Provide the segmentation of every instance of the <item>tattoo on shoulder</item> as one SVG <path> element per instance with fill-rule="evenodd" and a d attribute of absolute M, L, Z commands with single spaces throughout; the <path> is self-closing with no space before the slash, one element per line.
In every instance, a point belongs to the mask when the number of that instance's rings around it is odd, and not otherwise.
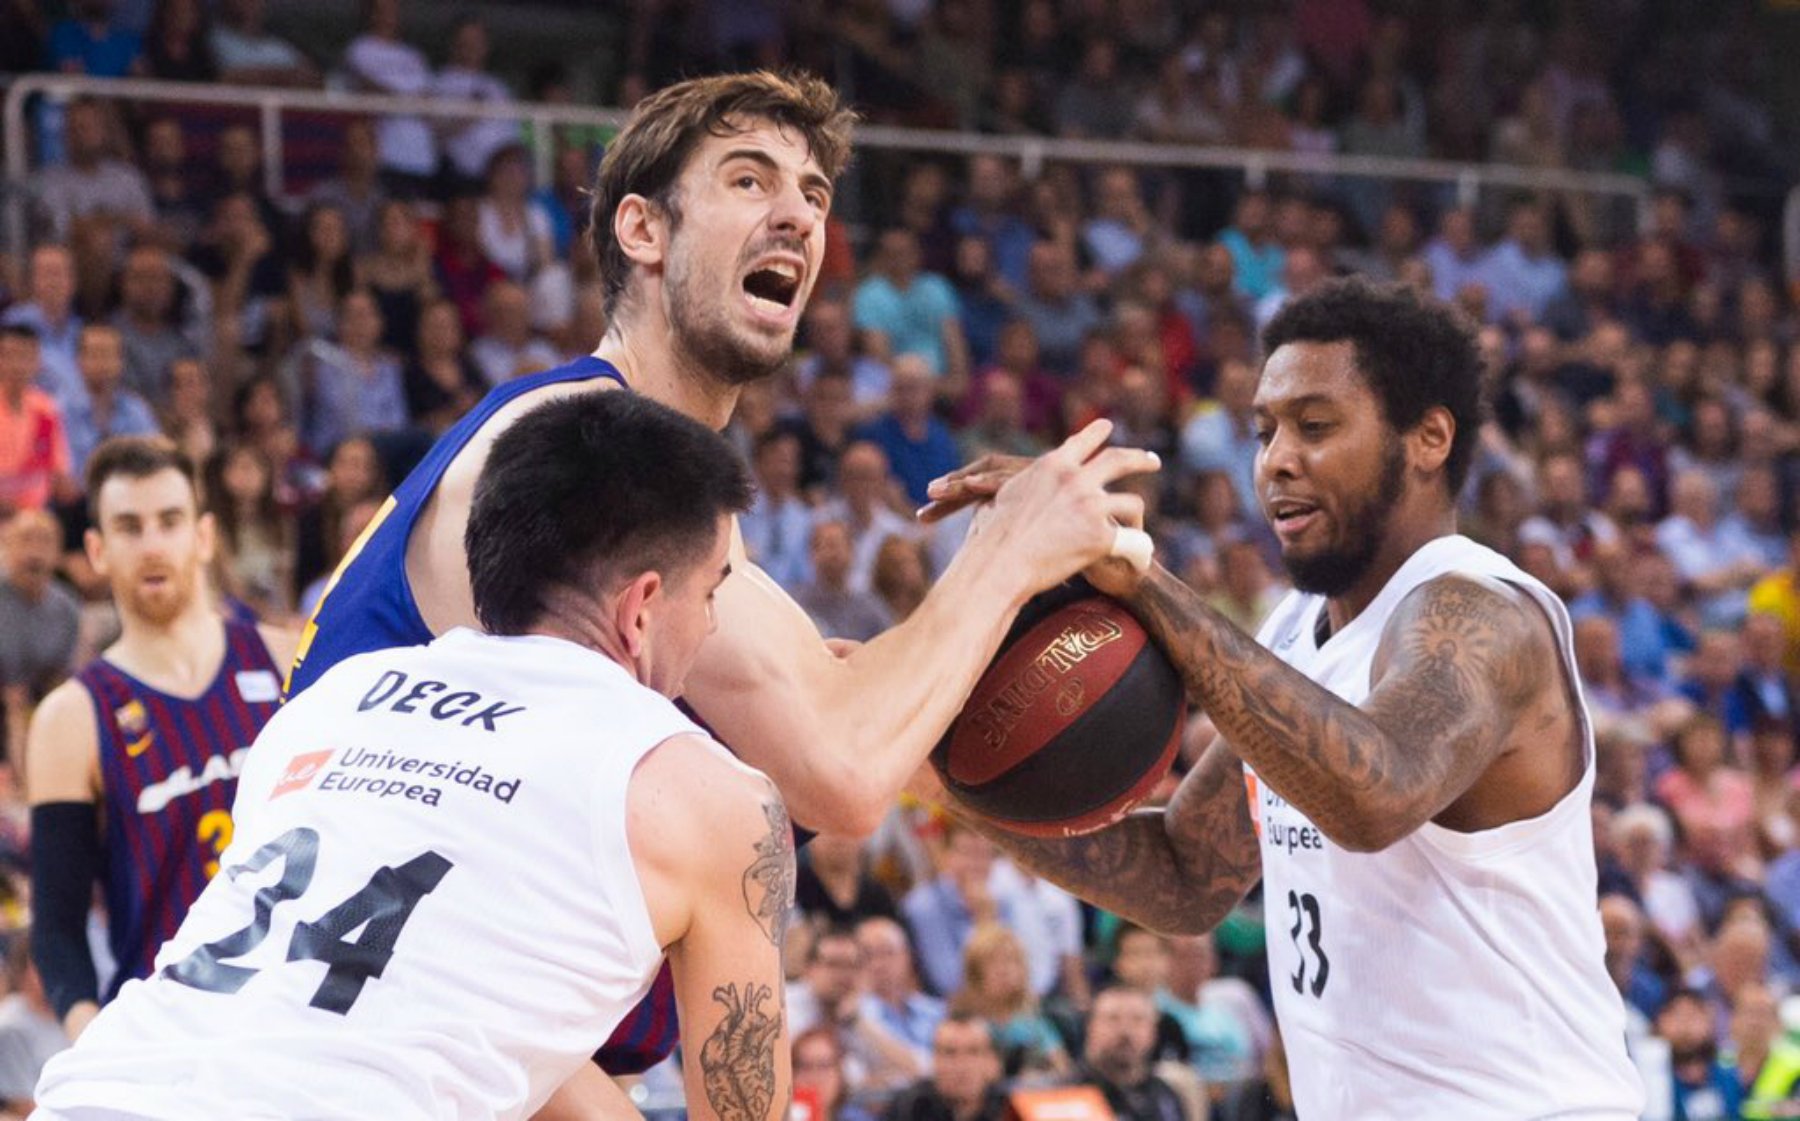
<path fill-rule="evenodd" d="M 795 887 L 795 869 L 792 827 L 783 804 L 777 799 L 762 804 L 769 832 L 755 843 L 756 856 L 743 875 L 743 895 L 749 912 L 772 943 L 778 947 L 782 944 L 788 914 L 792 906 Z"/>
<path fill-rule="evenodd" d="M 776 1075 L 775 1046 L 783 1026 L 778 1004 L 774 1013 L 765 1007 L 778 1001 L 770 985 L 746 982 L 741 991 L 735 983 L 714 988 L 711 999 L 724 1007 L 724 1018 L 703 1043 L 699 1055 L 708 1103 L 723 1121 L 767 1121 L 775 1102 Z"/>
<path fill-rule="evenodd" d="M 1533 640 L 1535 619 L 1521 610 L 1520 603 L 1497 589 L 1475 581 L 1457 578 L 1435 581 L 1425 586 L 1403 626 L 1403 656 L 1415 665 L 1418 679 L 1446 717 L 1453 715 L 1456 706 L 1468 704 L 1479 687 L 1504 705 L 1518 705 L 1528 701 L 1556 663 L 1552 653 Z"/>

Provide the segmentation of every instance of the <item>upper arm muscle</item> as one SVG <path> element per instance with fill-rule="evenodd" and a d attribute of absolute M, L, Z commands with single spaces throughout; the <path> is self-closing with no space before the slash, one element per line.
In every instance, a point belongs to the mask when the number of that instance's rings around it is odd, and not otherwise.
<path fill-rule="evenodd" d="M 34 714 L 28 735 L 25 764 L 28 797 L 32 804 L 66 801 L 95 801 L 99 792 L 98 727 L 89 694 L 81 684 L 70 680 L 51 692 Z"/>

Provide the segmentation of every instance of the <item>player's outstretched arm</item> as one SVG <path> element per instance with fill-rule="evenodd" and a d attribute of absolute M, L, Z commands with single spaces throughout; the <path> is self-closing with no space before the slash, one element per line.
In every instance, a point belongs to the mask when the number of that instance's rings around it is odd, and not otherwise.
<path fill-rule="evenodd" d="M 694 736 L 679 736 L 660 746 L 642 761 L 630 785 L 627 834 L 658 938 L 666 949 L 673 974 L 685 1059 L 684 1074 L 689 1115 L 699 1121 L 775 1121 L 786 1116 L 791 1095 L 790 1044 L 786 1022 L 780 947 L 793 897 L 795 875 L 792 830 L 781 796 L 766 778 L 735 761 L 719 746 Z"/>
<path fill-rule="evenodd" d="M 33 830 L 31 872 L 32 894 L 31 950 L 51 1005 L 71 1040 L 78 1037 L 98 1011 L 98 982 L 87 940 L 87 919 L 101 863 L 98 811 L 100 789 L 97 723 L 88 691 L 79 682 L 67 681 L 50 693 L 34 714 L 28 734 L 24 770 Z"/>
<path fill-rule="evenodd" d="M 1495 582 L 1457 576 L 1440 577 L 1417 588 L 1402 601 L 1387 624 L 1371 670 L 1372 692 L 1361 708 L 1348 704 L 1289 666 L 1213 610 L 1179 579 L 1157 568 L 1130 594 L 1128 601 L 1183 675 L 1190 698 L 1202 706 L 1231 747 L 1275 791 L 1303 812 L 1333 841 L 1353 851 L 1378 851 L 1421 827 L 1466 792 L 1502 753 L 1514 728 L 1556 676 L 1559 661 L 1547 623 L 1523 593 Z"/>
<path fill-rule="evenodd" d="M 841 657 L 825 647 L 814 624 L 783 590 L 740 556 L 733 559 L 734 573 L 717 592 L 718 630 L 707 642 L 687 683 L 687 698 L 735 752 L 776 780 L 796 820 L 811 828 L 851 833 L 871 832 L 958 711 L 1022 603 L 1106 555 L 1114 542 L 1116 521 L 1131 521 L 1136 496 L 1106 494 L 1107 483 L 1157 467 L 1154 455 L 1133 449 L 1103 447 L 1111 426 L 1099 421 L 1010 479 L 978 521 L 963 548 L 911 618 Z"/>
<path fill-rule="evenodd" d="M 1052 840 L 1027 837 L 994 827 L 971 815 L 965 819 L 1032 871 L 1092 903 L 1150 929 L 1170 935 L 1207 932 L 1224 919 L 1261 876 L 1260 858 L 1247 800 L 1242 764 L 1221 740 L 1207 748 L 1164 809 L 1138 811 L 1104 830 L 1077 837 Z M 954 800 L 945 799 L 954 813 Z"/>

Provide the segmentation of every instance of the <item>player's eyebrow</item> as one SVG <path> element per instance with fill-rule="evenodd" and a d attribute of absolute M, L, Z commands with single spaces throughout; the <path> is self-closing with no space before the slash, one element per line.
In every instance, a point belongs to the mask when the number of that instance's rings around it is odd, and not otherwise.
<path fill-rule="evenodd" d="M 1251 408 L 1254 415 L 1269 415 L 1282 411 L 1296 411 L 1311 406 L 1336 406 L 1337 401 L 1328 394 L 1318 393 L 1310 393 L 1289 397 L 1284 397 L 1255 402 Z"/>
<path fill-rule="evenodd" d="M 753 148 L 734 148 L 725 152 L 718 161 L 720 168 L 735 160 L 745 160 L 756 164 L 775 175 L 780 175 L 782 171 L 781 165 L 765 151 Z M 824 192 L 828 202 L 834 196 L 834 187 L 830 180 L 818 171 L 803 171 L 799 177 L 802 189 L 816 189 Z"/>

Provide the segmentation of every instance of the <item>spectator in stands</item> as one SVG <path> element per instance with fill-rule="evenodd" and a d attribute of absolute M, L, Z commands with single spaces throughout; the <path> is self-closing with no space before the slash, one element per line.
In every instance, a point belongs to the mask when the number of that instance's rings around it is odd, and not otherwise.
<path fill-rule="evenodd" d="M 1765 465 L 1744 465 L 1738 473 L 1732 492 L 1731 511 L 1721 519 L 1720 536 L 1739 542 L 1744 551 L 1755 555 L 1762 573 L 1779 568 L 1786 559 L 1787 545 L 1780 521 L 1780 485 L 1775 468 Z"/>
<path fill-rule="evenodd" d="M 1053 110 L 1054 130 L 1059 136 L 1077 138 L 1117 138 L 1129 135 L 1135 114 L 1134 95 L 1119 74 L 1119 50 L 1113 39 L 1097 34 L 1087 40 L 1082 49 L 1079 65 L 1072 80 L 1061 79 Z"/>
<path fill-rule="evenodd" d="M 451 32 L 449 51 L 444 66 L 431 81 L 430 91 L 437 98 L 497 105 L 509 103 L 514 99 L 508 86 L 488 69 L 490 47 L 487 27 L 479 18 L 465 17 L 457 21 Z M 501 118 L 473 118 L 464 123 L 450 121 L 441 123 L 444 151 L 449 171 L 467 186 L 477 186 L 488 176 L 492 157 L 515 141 L 519 123 Z"/>
<path fill-rule="evenodd" d="M 217 444 L 217 427 L 212 406 L 211 379 L 204 364 L 197 358 L 177 358 L 168 366 L 168 387 L 159 416 L 159 426 L 194 462 L 203 462 Z"/>
<path fill-rule="evenodd" d="M 875 558 L 883 541 L 890 536 L 916 537 L 918 529 L 912 522 L 894 511 L 895 500 L 905 500 L 898 492 L 886 454 L 879 445 L 860 439 L 846 447 L 839 464 L 836 495 L 821 508 L 820 517 L 841 521 L 852 534 L 852 559 L 848 575 L 849 587 L 860 592 L 869 589 Z"/>
<path fill-rule="evenodd" d="M 198 0 L 157 0 L 146 37 L 144 58 L 150 76 L 161 79 L 197 82 L 216 82 L 219 76 L 219 67 L 212 51 L 209 21 Z"/>
<path fill-rule="evenodd" d="M 68 242 L 75 221 L 95 216 L 116 222 L 135 235 L 148 232 L 155 214 L 146 180 L 134 165 L 117 158 L 109 109 L 104 103 L 92 97 L 77 97 L 64 108 L 64 147 L 68 162 L 44 167 L 37 174 L 33 192 L 48 235 L 54 241 Z"/>
<path fill-rule="evenodd" d="M 39 245 L 29 257 L 28 278 L 29 302 L 16 303 L 0 315 L 0 326 L 28 326 L 39 345 L 37 383 L 64 408 L 81 393 L 80 376 L 76 356 L 83 319 L 74 311 L 75 285 L 75 263 L 68 249 L 58 244 Z"/>
<path fill-rule="evenodd" d="M 1240 510 L 1260 510 L 1260 500 L 1254 484 L 1254 463 L 1259 448 L 1251 412 L 1258 376 L 1256 369 L 1246 362 L 1233 360 L 1220 364 L 1212 401 L 1203 401 L 1182 429 L 1180 439 L 1182 468 L 1192 472 L 1223 471 L 1231 480 L 1238 495 Z"/>
<path fill-rule="evenodd" d="M 1638 257 L 1634 278 L 1622 314 L 1635 339 L 1652 346 L 1661 347 L 1677 341 L 1698 341 L 1702 333 L 1689 308 L 1686 288 L 1680 274 L 1676 251 L 1663 241 L 1651 241 L 1644 245 Z"/>
<path fill-rule="evenodd" d="M 1610 825 L 1612 846 L 1649 923 L 1684 965 L 1698 962 L 1703 935 L 1697 901 L 1686 880 L 1669 866 L 1674 851 L 1674 833 L 1668 814 L 1661 808 L 1643 802 L 1620 809 Z M 1646 1014 L 1653 1014 L 1655 1007 L 1646 1007 Z"/>
<path fill-rule="evenodd" d="M 143 129 L 143 151 L 140 164 L 160 235 L 175 252 L 185 253 L 196 240 L 206 218 L 206 200 L 189 161 L 186 139 L 179 118 L 169 116 L 152 119 Z"/>
<path fill-rule="evenodd" d="M 340 522 L 340 535 L 329 555 L 330 570 L 319 575 L 302 589 L 297 611 L 298 617 L 308 619 L 312 617 L 323 597 L 336 566 L 346 556 L 380 512 L 381 503 L 373 499 L 352 505 Z"/>
<path fill-rule="evenodd" d="M 1690 594 L 1697 597 L 1702 619 L 1710 625 L 1733 626 L 1741 623 L 1747 611 L 1747 590 L 1766 570 L 1753 544 L 1725 533 L 1718 517 L 1718 492 L 1708 475 L 1692 469 L 1677 474 L 1671 487 L 1672 513 L 1656 527 L 1657 546 L 1674 564 Z"/>
<path fill-rule="evenodd" d="M 0 581 L 0 691 L 10 690 L 5 706 L 10 717 L 16 699 L 24 710 L 36 704 L 69 673 L 76 645 L 80 610 L 74 598 L 54 579 L 60 551 L 61 529 L 47 511 L 26 509 L 0 524 L 0 559 L 4 564 Z"/>
<path fill-rule="evenodd" d="M 960 320 L 960 308 L 953 286 L 941 275 L 922 271 L 918 239 L 911 231 L 897 227 L 883 231 L 869 276 L 857 287 L 853 302 L 855 326 L 862 334 L 866 352 L 883 361 L 890 361 L 913 353 L 924 358 L 932 375 L 939 380 L 941 395 L 952 400 L 967 388 L 968 356 Z"/>
<path fill-rule="evenodd" d="M 1260 333 L 1287 302 L 1316 288 L 1330 276 L 1325 262 L 1317 251 L 1310 246 L 1300 245 L 1289 249 L 1286 253 L 1279 282 L 1257 302 L 1254 313 L 1256 325 Z"/>
<path fill-rule="evenodd" d="M 1785 639 L 1784 665 L 1790 675 L 1800 676 L 1800 526 L 1789 531 L 1786 563 L 1779 569 L 1762 576 L 1752 587 L 1748 596 L 1748 607 L 1751 612 L 1773 616 L 1781 623 Z"/>
<path fill-rule="evenodd" d="M 213 284 L 215 325 L 226 353 L 217 357 L 229 365 L 237 349 L 260 354 L 278 339 L 278 328 L 286 329 L 279 316 L 287 293 L 285 273 L 276 252 L 271 230 L 259 217 L 254 197 L 239 193 L 220 200 L 193 256 L 194 264 Z"/>
<path fill-rule="evenodd" d="M 964 203 L 950 211 L 950 228 L 960 237 L 980 237 L 988 244 L 994 269 L 1013 291 L 1022 291 L 1027 285 L 1030 255 L 1035 236 L 1019 212 L 1017 205 L 1018 188 L 1016 167 L 1004 157 L 979 152 L 969 158 Z"/>
<path fill-rule="evenodd" d="M 893 361 L 891 407 L 859 430 L 857 436 L 880 447 L 887 456 L 890 469 L 915 507 L 927 503 L 926 487 L 931 480 L 949 473 L 962 464 L 956 443 L 947 426 L 932 411 L 937 380 L 922 355 L 904 352 Z"/>
<path fill-rule="evenodd" d="M 484 320 L 488 329 L 470 345 L 469 356 L 490 386 L 500 384 L 522 375 L 547 369 L 558 364 L 554 348 L 532 331 L 530 297 L 523 285 L 509 280 L 498 280 L 488 286 L 484 303 Z"/>
<path fill-rule="evenodd" d="M 210 187 L 212 197 L 217 200 L 236 194 L 246 194 L 255 201 L 260 219 L 272 233 L 279 234 L 286 230 L 286 213 L 268 193 L 264 174 L 261 143 L 257 130 L 250 125 L 235 123 L 226 125 L 219 133 L 214 167 Z"/>
<path fill-rule="evenodd" d="M 954 264 L 950 276 L 960 307 L 961 323 L 972 367 L 982 366 L 994 360 L 1000 329 L 1013 315 L 1014 290 L 994 269 L 989 242 L 978 236 L 958 236 L 954 248 Z"/>
<path fill-rule="evenodd" d="M 1095 212 L 1082 229 L 1082 245 L 1103 283 L 1111 283 L 1139 261 L 1152 246 L 1158 234 L 1136 173 L 1128 167 L 1114 166 L 1102 172 L 1097 187 Z"/>
<path fill-rule="evenodd" d="M 314 64 L 288 41 L 268 32 L 265 25 L 266 0 L 222 0 L 211 35 L 211 48 L 220 70 L 220 81 L 238 85 L 308 87 L 317 85 L 320 77 Z"/>
<path fill-rule="evenodd" d="M 867 641 L 887 628 L 892 622 L 878 598 L 866 590 L 860 590 L 851 584 L 853 555 L 851 531 L 847 523 L 826 516 L 814 522 L 810 540 L 810 556 L 813 578 L 795 592 L 796 601 L 804 608 L 826 637 Z"/>
<path fill-rule="evenodd" d="M 1794 725 L 1790 718 L 1760 716 L 1752 723 L 1747 749 L 1755 806 L 1755 824 L 1760 860 L 1771 861 L 1800 843 L 1800 816 L 1795 813 L 1792 771 L 1795 759 Z"/>
<path fill-rule="evenodd" d="M 70 16 L 52 25 L 48 45 L 47 68 L 58 72 L 110 78 L 126 77 L 136 66 L 142 50 L 141 37 L 135 32 L 123 28 L 115 18 L 113 0 L 73 0 L 70 6 Z"/>
<path fill-rule="evenodd" d="M 811 946 L 802 980 L 787 987 L 786 999 L 790 1029 L 797 1035 L 818 1028 L 833 1032 L 842 1051 L 847 1083 L 857 1091 L 885 1091 L 916 1079 L 925 1067 L 924 1059 L 908 1042 L 890 1032 L 870 1011 L 863 998 L 864 970 L 863 950 L 855 933 L 847 927 L 828 927 L 818 933 Z"/>
<path fill-rule="evenodd" d="M 895 1096 L 885 1115 L 886 1121 L 1001 1121 L 1007 1114 L 1008 1102 L 1003 1083 L 1000 1059 L 988 1022 L 973 1015 L 951 1015 L 937 1024 L 930 1044 L 931 1075 Z"/>
<path fill-rule="evenodd" d="M 807 919 L 825 927 L 853 927 L 865 920 L 877 917 L 895 918 L 899 913 L 887 888 L 869 873 L 864 845 L 856 838 L 840 834 L 822 833 L 805 850 L 797 870 L 795 905 Z"/>
<path fill-rule="evenodd" d="M 483 331 L 482 305 L 484 296 L 490 287 L 505 279 L 505 274 L 485 256 L 480 237 L 480 201 L 478 196 L 456 194 L 446 202 L 439 226 L 434 261 L 439 283 L 444 295 L 456 304 L 462 316 L 465 334 L 478 337 Z"/>
<path fill-rule="evenodd" d="M 417 317 L 416 337 L 403 375 L 408 414 L 414 423 L 432 434 L 440 434 L 469 411 L 489 388 L 484 376 L 466 353 L 460 317 L 454 304 L 446 300 L 432 300 Z"/>
<path fill-rule="evenodd" d="M 149 401 L 164 401 L 168 395 L 169 368 L 176 360 L 200 355 L 195 331 L 181 319 L 177 305 L 177 280 L 168 255 L 162 248 L 149 244 L 136 246 L 127 255 L 119 277 L 120 305 L 111 322 L 119 335 L 124 353 L 124 387 Z"/>
<path fill-rule="evenodd" d="M 68 1046 L 68 1040 L 47 999 L 41 979 L 30 957 L 28 937 L 15 932 L 6 944 L 5 959 L 8 995 L 0 1000 L 0 1107 L 30 1114 L 36 1085 L 45 1063 Z"/>
<path fill-rule="evenodd" d="M 829 1026 L 821 1025 L 796 1035 L 792 1042 L 793 1086 L 796 1092 L 810 1094 L 823 1108 L 818 1121 L 875 1121 L 869 1113 L 851 1100 L 851 1088 L 845 1065 L 846 1054 L 837 1032 Z"/>
<path fill-rule="evenodd" d="M 324 488 L 317 501 L 307 505 L 300 513 L 296 527 L 297 538 L 296 583 L 303 587 L 330 573 L 340 555 L 341 543 L 354 536 L 347 531 L 357 507 L 382 501 L 391 489 L 375 445 L 365 436 L 352 436 L 339 443 L 329 454 Z"/>
<path fill-rule="evenodd" d="M 344 57 L 344 69 L 361 90 L 420 98 L 431 91 L 432 73 L 424 53 L 401 37 L 401 0 L 371 0 L 364 5 L 365 25 L 363 33 L 350 43 Z M 376 131 L 379 160 L 385 189 L 395 196 L 411 199 L 428 194 L 438 169 L 438 153 L 432 129 L 420 116 L 393 114 L 380 118 Z"/>
<path fill-rule="evenodd" d="M 314 342 L 304 358 L 307 367 L 303 430 L 307 447 L 317 455 L 352 434 L 392 432 L 408 425 L 402 368 L 398 358 L 380 348 L 381 320 L 378 306 L 368 292 L 356 289 L 343 298 L 339 311 L 337 342 Z"/>
<path fill-rule="evenodd" d="M 41 366 L 40 346 L 33 328 L 19 323 L 0 325 L 0 522 L 19 510 L 43 509 L 54 495 L 66 496 L 73 486 L 70 454 L 62 413 L 52 396 L 35 386 Z"/>
<path fill-rule="evenodd" d="M 978 376 L 971 398 L 978 403 L 978 410 L 957 436 L 959 453 L 965 463 L 989 454 L 1011 455 L 1032 457 L 1042 453 L 1046 446 L 1025 427 L 1026 400 L 1019 377 L 1005 367 L 992 367 Z M 1029 336 L 1029 325 L 1014 323 L 1020 328 Z"/>
<path fill-rule="evenodd" d="M 964 925 L 964 951 L 957 966 L 962 985 L 949 991 L 948 1015 L 982 1017 L 992 1025 L 995 1042 L 1007 1077 L 1063 1076 L 1073 1070 L 1064 1036 L 1053 1020 L 1042 1011 L 1030 983 L 1026 949 L 1006 919 L 989 917 L 972 926 Z M 927 974 L 930 969 L 912 910 L 908 914 Z M 991 899 L 982 904 L 984 912 L 994 905 Z M 931 885 L 920 885 L 913 894 L 930 889 Z"/>
<path fill-rule="evenodd" d="M 1676 735 L 1674 745 L 1675 767 L 1657 780 L 1657 798 L 1670 808 L 1681 827 L 1689 852 L 1704 866 L 1744 876 L 1755 876 L 1759 869 L 1752 830 L 1755 811 L 1752 782 L 1742 769 L 1729 765 L 1726 754 L 1730 745 L 1724 725 L 1712 715 L 1701 713 L 1691 717 Z"/>
<path fill-rule="evenodd" d="M 1628 1022 L 1636 1025 L 1639 1032 L 1644 1032 L 1650 1020 L 1657 1016 L 1668 998 L 1668 986 L 1649 963 L 1643 913 L 1634 900 L 1624 894 L 1608 894 L 1601 897 L 1599 907 L 1604 943 L 1604 962 L 1609 975 L 1626 1003 Z M 1635 1034 L 1628 1026 L 1628 1036 Z"/>
<path fill-rule="evenodd" d="M 1285 259 L 1283 246 L 1276 237 L 1273 199 L 1263 190 L 1249 189 L 1240 196 L 1235 207 L 1232 225 L 1219 234 L 1218 242 L 1230 253 L 1233 264 L 1233 282 L 1238 293 L 1253 302 L 1262 299 L 1278 282 Z"/>
<path fill-rule="evenodd" d="M 1551 301 L 1565 290 L 1567 268 L 1553 252 L 1548 219 L 1541 205 L 1534 201 L 1515 202 L 1509 213 L 1506 236 L 1482 258 L 1478 273 L 1489 294 L 1488 313 L 1492 321 L 1523 324 L 1540 321 Z"/>
<path fill-rule="evenodd" d="M 522 144 L 510 143 L 496 149 L 485 166 L 485 192 L 479 205 L 479 237 L 483 254 L 513 280 L 524 285 L 556 261 L 550 216 L 532 196 L 528 153 Z"/>
<path fill-rule="evenodd" d="M 1591 493 L 1611 494 L 1621 483 L 1617 476 L 1624 468 L 1632 468 L 1639 475 L 1646 505 L 1642 513 L 1653 519 L 1660 518 L 1667 504 L 1669 472 L 1667 445 L 1658 427 L 1654 394 L 1650 385 L 1640 379 L 1628 378 L 1620 380 L 1613 394 L 1611 423 L 1598 426 L 1588 440 L 1585 455 L 1590 471 Z M 1615 524 L 1622 520 L 1614 515 Z"/>
<path fill-rule="evenodd" d="M 1044 369 L 1066 380 L 1076 373 L 1082 341 L 1103 325 L 1103 317 L 1093 298 L 1079 288 L 1079 279 L 1073 248 L 1052 240 L 1040 240 L 1031 250 L 1029 260 L 1029 287 L 1017 302 L 1018 316 L 1031 325 Z"/>
<path fill-rule="evenodd" d="M 356 258 L 358 282 L 368 288 L 382 310 L 384 325 L 383 346 L 413 358 L 418 353 L 420 320 L 424 306 L 438 296 L 429 247 L 421 234 L 419 222 L 411 204 L 398 200 L 385 200 L 377 210 L 378 237 L 375 251 Z"/>
<path fill-rule="evenodd" d="M 1590 247 L 1582 250 L 1576 257 L 1569 272 L 1567 287 L 1546 306 L 1540 321 L 1566 343 L 1586 338 L 1598 325 L 1618 318 L 1621 309 L 1617 294 L 1613 257 L 1604 250 Z"/>
<path fill-rule="evenodd" d="M 1208 1086 L 1221 1086 L 1250 1079 L 1255 1076 L 1262 1055 L 1270 1045 L 1274 1020 L 1251 984 L 1238 977 L 1219 977 L 1219 960 L 1212 933 L 1169 938 L 1170 957 L 1167 998 L 1159 1004 L 1180 1024 L 1190 1050 L 1190 1063 Z"/>
<path fill-rule="evenodd" d="M 1573 642 L 1578 668 L 1587 700 L 1597 716 L 1627 716 L 1663 698 L 1663 691 L 1652 681 L 1626 671 L 1620 650 L 1618 626 L 1614 620 L 1604 615 L 1590 615 L 1575 621 Z"/>
<path fill-rule="evenodd" d="M 1447 302 L 1455 301 L 1467 286 L 1474 285 L 1485 287 L 1486 281 L 1483 271 L 1485 257 L 1477 237 L 1474 213 L 1466 208 L 1455 208 L 1446 211 L 1439 219 L 1438 235 L 1423 248 L 1423 259 L 1430 268 L 1434 295 Z"/>
<path fill-rule="evenodd" d="M 1014 893 L 994 890 L 995 850 L 991 842 L 974 830 L 953 821 L 946 824 L 937 877 L 915 886 L 901 902 L 901 911 L 911 931 L 925 984 L 939 994 L 953 994 L 965 983 L 964 956 L 969 937 L 977 924 L 997 919 L 1009 925 L 1016 920 L 1021 902 Z M 1022 977 L 1020 983 L 1029 987 L 1029 977 Z"/>
<path fill-rule="evenodd" d="M 64 418 L 71 459 L 71 474 L 83 478 L 88 458 L 100 443 L 111 436 L 155 435 L 161 431 L 153 411 L 140 395 L 122 385 L 125 369 L 123 342 L 119 329 L 107 324 L 86 324 L 82 329 L 77 357 L 84 393 L 72 400 Z"/>
<path fill-rule="evenodd" d="M 848 379 L 857 414 L 872 418 L 886 408 L 889 402 L 891 374 L 888 363 L 858 351 L 856 333 L 852 325 L 850 311 L 841 300 L 814 300 L 808 308 L 804 318 L 806 351 L 796 366 L 797 384 L 806 391 L 824 371 Z"/>
<path fill-rule="evenodd" d="M 1289 590 L 1270 570 L 1262 548 L 1254 541 L 1246 537 L 1227 541 L 1219 552 L 1219 586 L 1207 599 L 1208 604 L 1249 633 L 1255 633 Z"/>
<path fill-rule="evenodd" d="M 1785 652 L 1785 637 L 1779 621 L 1766 615 L 1752 615 L 1745 620 L 1741 631 L 1742 653 L 1738 663 L 1739 670 L 1733 686 L 1736 699 L 1734 707 L 1745 715 L 1747 724 L 1752 726 L 1765 721 L 1792 729 L 1800 725 L 1800 698 L 1796 697 L 1794 683 L 1787 677 L 1782 660 Z"/>
<path fill-rule="evenodd" d="M 1122 923 L 1113 936 L 1114 952 L 1111 971 L 1115 985 L 1149 996 L 1154 1004 L 1153 1042 L 1150 1054 L 1151 1063 L 1167 1060 L 1186 1062 L 1190 1056 L 1187 1039 L 1179 1022 L 1163 1004 L 1170 999 L 1167 989 L 1170 970 L 1170 948 L 1166 939 L 1154 932 L 1129 923 Z"/>
<path fill-rule="evenodd" d="M 850 435 L 855 421 L 852 383 L 849 376 L 820 367 L 801 393 L 801 415 L 779 421 L 780 426 L 794 432 L 800 441 L 802 458 L 801 485 L 803 492 L 815 503 L 824 497 L 828 487 L 835 485 L 840 457 L 850 444 Z"/>
<path fill-rule="evenodd" d="M 377 251 L 380 243 L 382 206 L 389 197 L 382 183 L 376 125 L 367 119 L 357 118 L 348 122 L 344 130 L 338 175 L 317 185 L 308 197 L 308 205 L 332 205 L 343 214 L 350 228 L 355 251 L 359 256 Z"/>
<path fill-rule="evenodd" d="M 752 507 L 738 518 L 746 550 L 759 567 L 782 587 L 791 590 L 806 584 L 812 577 L 809 546 L 814 516 L 799 492 L 801 457 L 799 439 L 791 429 L 773 428 L 756 438 L 752 463 L 758 488 Z"/>
<path fill-rule="evenodd" d="M 1152 1070 L 1157 1024 L 1156 1009 L 1149 994 L 1122 985 L 1100 990 L 1087 1020 L 1082 1060 L 1073 1077 L 1076 1083 L 1097 1085 L 1118 1121 L 1183 1121 L 1184 1111 L 1176 1091 Z"/>
<path fill-rule="evenodd" d="M 555 255 L 561 260 L 582 257 L 576 239 L 588 231 L 591 220 L 591 207 L 587 189 L 594 176 L 593 160 L 587 147 L 566 137 L 559 140 L 552 164 L 552 179 L 533 195 L 533 200 L 549 217 L 552 229 Z"/>
<path fill-rule="evenodd" d="M 274 469 L 259 448 L 239 443 L 219 449 L 205 467 L 207 507 L 218 529 L 218 562 L 226 594 L 246 607 L 259 619 L 281 622 L 292 618 L 295 602 L 294 564 L 296 531 L 292 516 L 283 512 L 276 501 Z"/>
<path fill-rule="evenodd" d="M 918 972 L 906 930 L 891 916 L 875 915 L 856 923 L 855 934 L 863 955 L 865 988 L 862 1014 L 880 1024 L 889 1035 L 913 1048 L 921 1068 L 930 1069 L 933 1037 L 946 1012 L 942 1001 L 920 992 Z"/>
<path fill-rule="evenodd" d="M 876 556 L 871 576 L 871 589 L 896 623 L 908 618 L 922 603 L 930 587 L 930 563 L 925 542 L 911 537 L 891 536 L 882 542 Z"/>
<path fill-rule="evenodd" d="M 342 212 L 327 204 L 313 203 L 302 218 L 300 235 L 287 270 L 288 322 L 298 338 L 328 339 L 337 334 L 336 313 L 344 299 L 357 284 L 348 223 Z"/>

